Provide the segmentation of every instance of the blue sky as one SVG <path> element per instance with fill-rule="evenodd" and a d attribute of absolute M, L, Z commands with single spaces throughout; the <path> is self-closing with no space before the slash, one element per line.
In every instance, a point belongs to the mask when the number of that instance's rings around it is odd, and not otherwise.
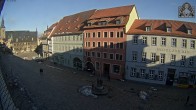
<path fill-rule="evenodd" d="M 2 11 L 1 18 L 4 17 L 5 21 L 6 30 L 26 30 L 35 31 L 37 27 L 37 29 L 40 35 L 46 29 L 47 25 L 49 26 L 54 23 L 58 21 L 65 16 L 77 13 L 83 11 L 94 9 L 101 9 L 114 7 L 128 5 L 135 4 L 139 15 L 141 19 L 167 19 L 185 21 L 196 22 L 196 18 L 178 18 L 178 7 L 182 5 L 183 3 L 188 2 L 193 6 L 196 8 L 196 0 L 6 0 L 4 7 Z"/>

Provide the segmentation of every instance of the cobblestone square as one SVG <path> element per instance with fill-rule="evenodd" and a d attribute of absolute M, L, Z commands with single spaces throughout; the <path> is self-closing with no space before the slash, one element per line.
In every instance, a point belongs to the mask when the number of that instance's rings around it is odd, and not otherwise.
<path fill-rule="evenodd" d="M 26 60 L 16 57 L 12 55 L 2 55 L 2 63 L 6 69 L 7 74 L 10 74 L 10 69 L 12 70 L 12 74 L 19 79 L 25 89 L 29 92 L 32 99 L 38 109 L 49 110 L 111 110 L 195 110 L 196 106 L 196 93 L 195 89 L 184 89 L 173 87 L 142 83 L 127 81 L 112 80 L 108 81 L 106 77 L 102 77 L 103 81 L 103 85 L 108 88 L 109 92 L 108 95 L 98 96 L 98 98 L 89 97 L 85 96 L 78 92 L 78 90 L 81 86 L 88 85 L 92 85 L 92 82 L 96 83 L 97 76 L 90 76 L 89 72 L 82 71 L 78 71 L 74 69 L 68 68 L 46 61 L 40 64 L 34 61 Z M 140 91 L 145 91 L 148 95 L 147 100 L 142 100 L 139 96 Z M 186 107 L 185 104 L 188 96 L 190 96 L 190 99 Z M 40 75 L 39 70 L 41 68 L 43 68 L 43 75 Z"/>

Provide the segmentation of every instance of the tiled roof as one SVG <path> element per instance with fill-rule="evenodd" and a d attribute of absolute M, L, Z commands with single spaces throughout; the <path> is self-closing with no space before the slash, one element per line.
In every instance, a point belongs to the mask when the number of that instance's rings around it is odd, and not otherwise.
<path fill-rule="evenodd" d="M 46 38 L 50 38 L 54 31 L 54 29 L 58 24 L 58 22 L 57 22 L 53 24 L 48 28 L 46 29 L 48 30 L 44 31 L 44 34 L 39 38 L 42 39 L 44 40 L 46 36 Z"/>
<path fill-rule="evenodd" d="M 135 5 L 127 5 L 129 6 L 125 6 L 110 8 L 97 10 L 88 20 L 88 22 L 89 24 L 84 27 L 86 29 L 95 28 L 112 27 L 116 26 L 119 27 L 125 26 L 129 19 L 129 16 L 134 6 Z M 120 23 L 116 24 L 117 19 L 118 20 L 120 20 Z"/>
<path fill-rule="evenodd" d="M 95 19 L 100 18 L 111 17 L 120 16 L 129 15 L 132 10 L 134 6 L 135 5 L 127 5 L 129 6 L 125 6 L 110 8 L 97 10 L 89 19 Z"/>
<path fill-rule="evenodd" d="M 135 20 L 133 24 L 127 33 L 127 34 L 131 34 L 135 35 L 133 34 L 144 35 L 160 35 L 175 36 L 179 36 L 192 38 L 196 38 L 196 23 L 190 22 L 181 21 L 169 20 L 143 20 L 139 19 L 141 20 Z M 148 25 L 151 24 L 151 30 L 147 32 L 146 30 L 146 26 Z M 166 29 L 167 27 L 171 27 L 172 32 L 167 32 Z M 192 30 L 192 34 L 187 34 L 187 30 L 190 29 Z"/>
<path fill-rule="evenodd" d="M 47 31 L 51 32 L 54 27 L 59 23 L 57 22 L 53 24 L 44 32 L 49 32 Z"/>
<path fill-rule="evenodd" d="M 37 42 L 37 32 L 35 31 L 6 31 L 6 39 L 12 39 L 12 42 Z"/>
<path fill-rule="evenodd" d="M 85 22 L 96 10 L 88 10 L 90 11 L 86 11 L 75 14 L 74 15 L 66 16 L 62 19 L 59 22 L 54 31 L 53 35 L 56 36 L 64 34 L 73 33 L 81 33 L 83 31 L 83 27 Z"/>

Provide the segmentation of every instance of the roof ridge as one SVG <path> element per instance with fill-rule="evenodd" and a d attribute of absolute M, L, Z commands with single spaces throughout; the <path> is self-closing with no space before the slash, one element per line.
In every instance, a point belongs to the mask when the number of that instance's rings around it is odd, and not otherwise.
<path fill-rule="evenodd" d="M 102 10 L 104 10 L 116 8 L 120 8 L 124 7 L 135 6 L 135 4 L 131 5 L 126 5 L 113 7 L 109 8 L 97 9 L 97 11 Z"/>

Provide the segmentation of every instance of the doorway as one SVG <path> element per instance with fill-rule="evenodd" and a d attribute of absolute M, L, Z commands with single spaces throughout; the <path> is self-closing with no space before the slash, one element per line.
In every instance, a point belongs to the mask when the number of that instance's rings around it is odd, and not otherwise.
<path fill-rule="evenodd" d="M 168 72 L 167 76 L 166 85 L 172 86 L 173 85 L 175 73 L 176 69 L 174 69 L 168 68 Z"/>
<path fill-rule="evenodd" d="M 110 72 L 110 64 L 105 64 L 104 62 L 104 68 L 103 72 L 104 76 L 108 76 Z"/>

